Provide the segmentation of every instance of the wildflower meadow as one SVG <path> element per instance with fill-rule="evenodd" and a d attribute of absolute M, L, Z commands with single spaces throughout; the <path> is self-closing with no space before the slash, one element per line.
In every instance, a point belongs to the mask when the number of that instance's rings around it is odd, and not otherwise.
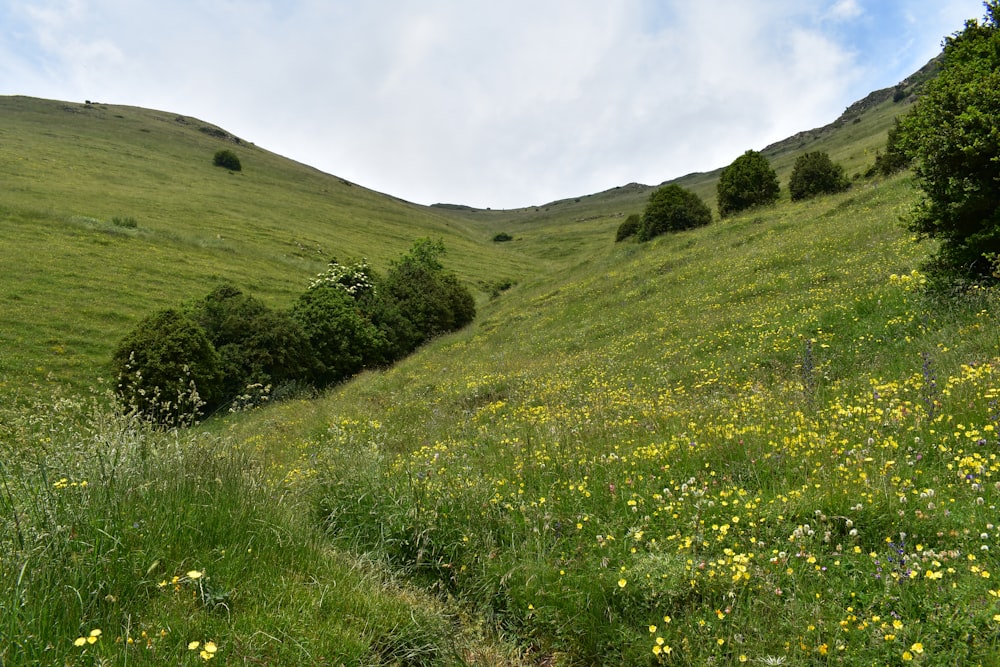
<path fill-rule="evenodd" d="M 615 231 L 643 200 L 644 185 L 512 212 L 414 206 L 299 167 L 254 148 L 256 167 L 216 185 L 189 167 L 213 138 L 179 120 L 121 108 L 123 117 L 188 138 L 109 125 L 114 110 L 90 109 L 77 126 L 21 99 L 8 108 L 30 107 L 40 126 L 74 134 L 61 155 L 81 166 L 74 179 L 58 178 L 32 162 L 0 208 L 12 239 L 10 254 L 38 256 L 40 265 L 3 285 L 10 325 L 0 333 L 18 354 L 0 360 L 0 667 L 19 665 L 823 665 L 1000 665 L 1000 294 L 995 286 L 943 291 L 924 271 L 935 244 L 916 242 L 904 225 L 918 197 L 912 173 L 854 178 L 848 191 L 756 208 L 644 243 L 614 241 Z M 325 390 L 220 412 L 198 424 L 151 425 L 101 380 L 116 333 L 136 317 L 225 279 L 260 289 L 268 302 L 286 307 L 332 252 L 374 246 L 376 266 L 410 243 L 415 237 L 442 236 L 455 251 L 457 279 L 477 287 L 476 319 L 463 329 L 436 337 L 392 366 L 371 367 Z M 822 143 L 854 170 L 870 165 L 896 108 L 891 101 Z M 122 135 L 141 148 L 154 140 L 185 185 L 184 195 L 142 184 L 147 150 L 119 150 Z M 150 214 L 122 229 L 75 217 L 83 203 L 97 210 L 111 198 L 120 212 L 145 202 Z M 136 175 L 126 191 L 104 187 L 91 148 L 98 145 Z M 64 266 L 126 267 L 138 288 L 97 270 L 85 280 Z M 56 146 L 26 124 L 13 137 L 23 145 Z M 54 194 L 50 212 L 30 208 L 41 187 Z M 122 293 L 120 302 L 96 305 L 86 299 Z M 39 293 L 47 304 L 82 303 L 35 312 Z M 692 187 L 710 190 L 710 175 L 695 175 Z M 191 210 L 217 211 L 195 223 Z M 63 245 L 49 262 L 51 238 Z"/>
<path fill-rule="evenodd" d="M 420 585 L 469 604 L 559 662 L 597 664 L 993 664 L 1000 619 L 997 561 L 1000 428 L 996 295 L 987 289 L 950 297 L 927 293 L 919 250 L 897 223 L 911 187 L 901 179 L 813 205 L 783 207 L 661 242 L 650 251 L 622 250 L 560 285 L 540 289 L 510 310 L 500 307 L 474 330 L 387 374 L 373 374 L 327 399 L 329 419 L 304 455 L 315 511 L 337 546 L 375 555 Z"/>

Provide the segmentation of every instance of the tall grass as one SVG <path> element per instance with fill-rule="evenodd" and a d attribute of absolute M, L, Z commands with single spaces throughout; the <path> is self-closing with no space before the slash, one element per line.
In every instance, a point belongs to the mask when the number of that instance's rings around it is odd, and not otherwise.
<path fill-rule="evenodd" d="M 189 664 L 217 658 L 226 664 L 455 664 L 459 661 L 456 620 L 435 601 L 401 587 L 384 568 L 333 552 L 304 517 L 294 498 L 282 484 L 269 481 L 256 458 L 218 437 L 190 432 L 152 430 L 133 416 L 107 407 L 107 401 L 65 397 L 37 406 L 35 411 L 4 414 L 0 476 L 0 665 Z"/>

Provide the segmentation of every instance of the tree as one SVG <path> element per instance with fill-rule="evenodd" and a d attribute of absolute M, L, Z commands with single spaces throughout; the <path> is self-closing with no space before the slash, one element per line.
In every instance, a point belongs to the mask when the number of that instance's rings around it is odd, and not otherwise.
<path fill-rule="evenodd" d="M 968 20 L 963 30 L 946 39 L 942 69 L 937 78 L 927 84 L 923 95 L 901 124 L 904 148 L 915 158 L 914 172 L 924 196 L 911 215 L 910 227 L 919 237 L 941 240 L 931 270 L 945 277 L 977 279 L 994 277 L 995 258 L 1000 251 L 1000 1 L 991 0 L 986 3 L 987 12 L 984 21 Z"/>
<path fill-rule="evenodd" d="M 229 149 L 224 149 L 216 152 L 213 159 L 213 164 L 233 171 L 241 171 L 241 163 L 237 155 Z"/>
<path fill-rule="evenodd" d="M 343 381 L 369 365 L 377 363 L 386 344 L 384 335 L 361 308 L 354 296 L 340 286 L 324 282 L 312 286 L 301 295 L 292 308 L 292 316 L 299 323 L 311 346 L 317 362 L 312 377 L 313 382 L 320 387 Z"/>
<path fill-rule="evenodd" d="M 272 310 L 261 301 L 231 285 L 221 285 L 189 309 L 192 319 L 201 326 L 219 354 L 224 376 L 224 391 L 226 399 L 232 398 L 253 384 L 275 385 L 309 378 L 315 366 L 315 358 L 308 340 L 300 324 L 286 312 Z"/>
<path fill-rule="evenodd" d="M 143 319 L 121 342 L 113 354 L 112 367 L 117 379 L 117 391 L 125 403 L 153 421 L 168 425 L 194 420 L 215 407 L 222 396 L 223 376 L 219 356 L 202 328 L 179 309 L 166 309 Z"/>
<path fill-rule="evenodd" d="M 888 132 L 884 151 L 877 151 L 874 165 L 866 172 L 865 177 L 871 177 L 876 175 L 889 176 L 910 166 L 911 159 L 904 149 L 902 144 L 901 119 L 896 117 L 893 126 Z"/>
<path fill-rule="evenodd" d="M 419 238 L 407 254 L 392 264 L 382 283 L 384 304 L 380 308 L 381 324 L 391 343 L 393 358 L 398 358 L 412 351 L 435 336 L 462 328 L 474 319 L 476 311 L 474 297 L 454 274 L 445 270 L 440 260 L 445 252 L 443 242 Z"/>
<path fill-rule="evenodd" d="M 802 154 L 795 161 L 789 183 L 789 191 L 792 200 L 799 200 L 813 197 L 822 194 L 831 194 L 844 191 L 850 187 L 850 183 L 845 174 L 842 166 L 834 163 L 826 152 L 816 151 Z"/>
<path fill-rule="evenodd" d="M 630 214 L 619 226 L 616 232 L 616 242 L 620 242 L 636 235 L 639 231 L 641 223 L 641 216 L 638 214 Z"/>
<path fill-rule="evenodd" d="M 771 204 L 777 201 L 780 191 L 777 175 L 762 154 L 753 150 L 749 150 L 722 171 L 717 188 L 719 213 L 722 218 L 755 206 Z"/>
<path fill-rule="evenodd" d="M 638 241 L 647 241 L 661 234 L 708 225 L 712 219 L 711 210 L 698 195 L 675 184 L 670 184 L 657 189 L 650 197 L 641 220 L 638 232 Z"/>

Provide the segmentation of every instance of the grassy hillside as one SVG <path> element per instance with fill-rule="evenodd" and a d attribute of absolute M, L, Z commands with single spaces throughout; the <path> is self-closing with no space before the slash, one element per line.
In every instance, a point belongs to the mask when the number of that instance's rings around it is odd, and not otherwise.
<path fill-rule="evenodd" d="M 489 230 L 489 236 L 505 231 L 515 237 L 514 248 L 520 253 L 542 260 L 590 257 L 603 251 L 608 238 L 629 213 L 641 214 L 652 191 L 659 186 L 633 183 L 599 193 L 515 209 L 494 211 L 463 208 L 444 208 L 438 209 L 456 219 L 473 221 Z M 768 147 L 747 147 L 762 150 L 777 173 L 783 189 L 782 200 L 788 201 L 787 185 L 796 158 L 805 151 L 826 151 L 836 163 L 844 165 L 848 177 L 859 179 L 874 163 L 876 152 L 884 147 L 886 135 L 897 115 L 906 112 L 913 99 L 908 97 L 894 101 L 891 91 L 879 91 L 869 103 L 853 105 L 828 126 L 804 132 Z M 672 180 L 702 197 L 717 216 L 716 187 L 723 164 L 719 169 L 703 173 L 694 173 Z"/>
<path fill-rule="evenodd" d="M 474 328 L 440 342 L 388 372 L 368 374 L 315 404 L 280 406 L 226 426 L 305 494 L 336 546 L 357 553 L 374 554 L 411 580 L 473 606 L 556 663 L 773 664 L 995 664 L 998 597 L 991 577 L 997 570 L 996 399 L 1000 394 L 995 293 L 938 301 L 921 293 L 918 268 L 926 249 L 915 245 L 897 222 L 915 198 L 906 176 L 834 197 L 762 211 L 644 246 L 610 248 L 574 273 L 490 306 Z"/>
<path fill-rule="evenodd" d="M 19 186 L 0 194 L 5 231 L 39 255 L 7 249 L 3 266 L 22 267 L 2 296 L 17 316 L 3 324 L 4 373 L 10 386 L 55 370 L 70 392 L 43 397 L 31 411 L 3 411 L 0 489 L 0 664 L 446 664 L 997 664 L 1000 615 L 997 453 L 1000 352 L 995 291 L 948 297 L 924 293 L 919 267 L 931 248 L 914 244 L 899 221 L 917 198 L 909 176 L 859 181 L 845 194 L 761 209 L 646 244 L 612 243 L 623 214 L 640 211 L 650 189 L 639 185 L 516 211 L 421 208 L 347 184 L 162 113 L 13 99 L 24 154 L 40 156 L 10 169 Z M 202 293 L 225 277 L 278 304 L 286 303 L 330 255 L 370 257 L 376 266 L 407 249 L 410 233 L 443 237 L 451 264 L 470 282 L 516 279 L 517 287 L 482 303 L 474 326 L 435 341 L 391 369 L 366 373 L 313 401 L 294 401 L 214 420 L 187 432 L 155 433 L 78 392 L 123 328 L 150 309 Z M 828 150 L 853 173 L 866 168 L 899 106 L 887 101 L 773 156 L 784 186 L 797 150 Z M 242 175 L 214 169 L 209 158 L 219 144 L 241 153 Z M 715 187 L 709 173 L 683 180 L 707 193 Z M 55 175 L 67 163 L 90 185 Z M 137 229 L 117 227 L 113 216 L 136 216 Z M 49 127 L 61 113 L 76 121 Z M 514 241 L 490 242 L 502 230 Z"/>
<path fill-rule="evenodd" d="M 5 314 L 0 327 L 0 379 L 18 386 L 50 377 L 85 389 L 100 375 L 115 343 L 143 315 L 185 299 L 200 298 L 221 281 L 229 281 L 276 306 L 287 305 L 333 256 L 343 261 L 367 257 L 378 271 L 422 237 L 442 238 L 448 249 L 448 265 L 471 283 L 515 280 L 527 270 L 523 259 L 492 245 L 475 224 L 371 191 L 268 152 L 201 121 L 164 112 L 101 104 L 91 105 L 8 97 L 0 99 L 0 264 L 4 273 L 0 294 Z M 212 165 L 212 157 L 219 148 L 230 148 L 240 157 L 244 170 L 235 174 Z"/>

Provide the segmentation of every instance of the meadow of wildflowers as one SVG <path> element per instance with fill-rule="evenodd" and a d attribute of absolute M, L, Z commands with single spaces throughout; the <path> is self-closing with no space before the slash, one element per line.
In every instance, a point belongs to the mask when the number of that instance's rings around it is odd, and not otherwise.
<path fill-rule="evenodd" d="M 1000 534 L 1000 364 L 994 291 L 933 297 L 918 268 L 926 249 L 911 242 L 899 222 L 913 195 L 904 177 L 808 205 L 785 205 L 653 243 L 649 249 L 613 249 L 558 282 L 536 287 L 486 313 L 479 325 L 384 374 L 371 374 L 328 397 L 311 419 L 311 443 L 301 454 L 317 516 L 340 547 L 377 556 L 414 582 L 470 605 L 556 662 L 635 664 L 835 663 L 840 664 L 992 664 L 1000 646 L 1000 585 L 995 582 Z"/>
<path fill-rule="evenodd" d="M 929 293 L 919 268 L 929 249 L 912 242 L 899 221 L 915 197 L 906 175 L 827 198 L 763 209 L 644 245 L 608 244 L 528 276 L 483 307 L 475 325 L 433 343 L 389 370 L 365 373 L 316 400 L 287 402 L 209 422 L 194 430 L 154 431 L 100 399 L 57 396 L 28 410 L 4 411 L 0 437 L 0 664 L 678 664 L 996 664 L 1000 629 L 1000 515 L 1000 354 L 995 290 L 981 289 L 958 295 Z M 529 251 L 545 255 L 541 237 Z"/>

